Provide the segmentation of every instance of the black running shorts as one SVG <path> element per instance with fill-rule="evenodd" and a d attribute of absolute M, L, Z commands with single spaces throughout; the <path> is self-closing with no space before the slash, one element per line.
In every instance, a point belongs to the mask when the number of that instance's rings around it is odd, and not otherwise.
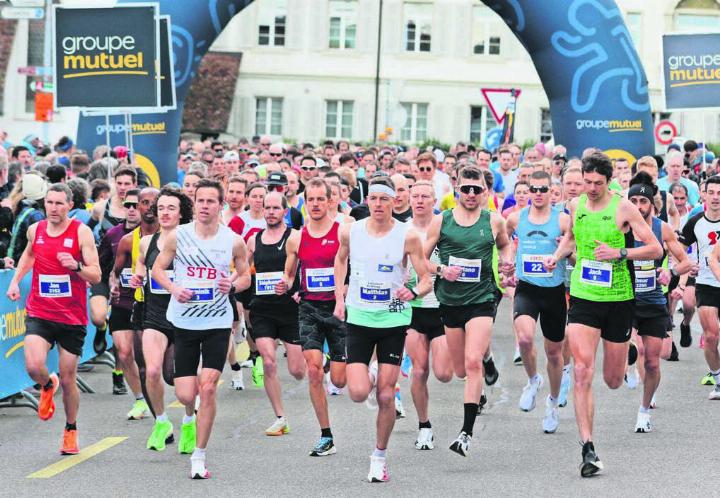
<path fill-rule="evenodd" d="M 428 340 L 430 341 L 445 334 L 439 308 L 428 308 L 412 307 L 412 321 L 408 328 L 427 336 Z"/>
<path fill-rule="evenodd" d="M 188 329 L 175 328 L 175 378 L 191 376 L 196 376 L 201 357 L 202 357 L 202 369 L 209 368 L 222 372 L 228 352 L 231 329 L 188 330 Z"/>
<path fill-rule="evenodd" d="M 571 296 L 568 317 L 568 324 L 580 324 L 601 330 L 601 338 L 610 342 L 623 343 L 629 341 L 631 337 L 632 322 L 634 313 L 634 300 L 611 302 L 596 302 Z"/>
<path fill-rule="evenodd" d="M 132 319 L 132 309 L 121 308 L 117 306 L 112 306 L 108 325 L 110 332 L 129 330 L 134 330 Z"/>
<path fill-rule="evenodd" d="M 294 312 L 283 307 L 282 310 L 278 310 L 274 313 L 258 311 L 253 308 L 250 312 L 250 317 L 251 327 L 249 331 L 253 340 L 263 337 L 275 340 L 278 339 L 288 344 L 299 345 L 300 341 L 298 317 L 297 307 L 294 307 Z"/>
<path fill-rule="evenodd" d="M 26 327 L 26 335 L 33 335 L 40 336 L 51 345 L 51 349 L 57 343 L 61 348 L 77 356 L 82 356 L 83 347 L 86 333 L 86 325 L 72 325 L 55 322 L 28 316 L 25 321 Z"/>
<path fill-rule="evenodd" d="M 667 332 L 671 319 L 666 305 L 662 305 L 636 304 L 635 311 L 635 315 L 633 321 L 633 328 L 637 330 L 638 335 L 656 337 L 662 339 L 667 338 Z"/>
<path fill-rule="evenodd" d="M 369 365 L 374 351 L 377 351 L 377 362 L 398 366 L 401 364 L 406 334 L 407 326 L 403 326 L 388 328 L 373 328 L 347 323 L 347 363 L 362 363 Z"/>
<path fill-rule="evenodd" d="M 698 308 L 705 306 L 709 307 L 720 308 L 720 287 L 716 287 L 702 284 L 696 284 L 696 300 Z"/>
<path fill-rule="evenodd" d="M 495 318 L 496 310 L 496 305 L 495 301 L 489 301 L 487 302 L 457 306 L 453 306 L 440 304 L 439 308 L 443 325 L 448 328 L 464 328 L 468 322 L 477 317 L 486 317 Z"/>
<path fill-rule="evenodd" d="M 335 301 L 312 301 L 302 300 L 298 308 L 300 341 L 303 351 L 310 350 L 316 350 L 323 351 L 324 342 L 327 341 L 331 361 L 345 362 L 346 356 L 345 346 L 346 342 L 346 327 L 344 322 L 339 322 L 334 316 Z"/>
<path fill-rule="evenodd" d="M 519 281 L 516 288 L 513 306 L 513 319 L 523 315 L 527 315 L 537 322 L 539 317 L 540 324 L 543 335 L 547 340 L 554 342 L 562 342 L 564 338 L 567 315 L 567 309 L 564 284 L 554 287 L 541 287 L 523 281 Z"/>
<path fill-rule="evenodd" d="M 110 295 L 110 291 L 109 284 L 102 281 L 96 284 L 95 284 L 90 287 L 90 297 L 98 296 L 102 296 L 109 300 Z"/>

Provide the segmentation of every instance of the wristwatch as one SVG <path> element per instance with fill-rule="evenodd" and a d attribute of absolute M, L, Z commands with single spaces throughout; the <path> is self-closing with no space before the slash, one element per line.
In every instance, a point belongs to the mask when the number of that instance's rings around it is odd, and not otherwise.
<path fill-rule="evenodd" d="M 77 269 L 75 269 L 75 272 L 81 272 L 83 269 L 83 265 L 81 261 L 77 261 Z"/>
<path fill-rule="evenodd" d="M 620 251 L 620 255 L 619 259 L 622 261 L 626 259 L 628 253 L 626 248 L 621 248 Z"/>
<path fill-rule="evenodd" d="M 412 293 L 414 298 L 417 298 L 419 294 L 417 291 L 417 287 L 414 287 L 409 289 L 411 293 Z"/>
<path fill-rule="evenodd" d="M 443 275 L 444 265 L 440 264 L 436 267 L 436 274 L 439 279 L 443 279 Z"/>

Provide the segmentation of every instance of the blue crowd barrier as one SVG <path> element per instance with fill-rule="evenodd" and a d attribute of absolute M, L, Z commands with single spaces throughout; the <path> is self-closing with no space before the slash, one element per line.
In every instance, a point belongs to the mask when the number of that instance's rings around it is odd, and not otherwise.
<path fill-rule="evenodd" d="M 24 358 L 24 341 L 26 329 L 25 323 L 26 317 L 26 300 L 31 288 L 31 271 L 26 275 L 20 283 L 21 298 L 17 301 L 12 301 L 5 295 L 15 270 L 0 270 L 0 399 L 16 394 L 36 384 L 26 373 Z M 81 359 L 81 363 L 91 360 L 97 356 L 93 347 L 93 342 L 96 330 L 95 326 L 89 322 Z M 58 372 L 58 354 L 56 346 L 48 354 L 47 365 L 50 372 Z M 110 334 L 106 333 L 108 348 L 112 345 Z"/>

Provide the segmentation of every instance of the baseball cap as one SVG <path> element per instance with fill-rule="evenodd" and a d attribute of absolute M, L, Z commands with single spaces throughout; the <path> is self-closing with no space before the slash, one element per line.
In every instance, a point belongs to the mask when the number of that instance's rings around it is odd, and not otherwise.
<path fill-rule="evenodd" d="M 229 161 L 238 161 L 239 159 L 239 154 L 235 151 L 227 151 L 224 156 L 224 160 Z"/>
<path fill-rule="evenodd" d="M 256 158 L 250 158 L 245 162 L 245 166 L 251 167 L 257 166 L 260 164 L 258 159 Z"/>
<path fill-rule="evenodd" d="M 25 198 L 31 200 L 36 201 L 44 198 L 47 192 L 47 183 L 43 178 L 35 174 L 25 174 L 22 179 L 22 193 Z"/>
<path fill-rule="evenodd" d="M 118 159 L 124 158 L 128 156 L 128 149 L 127 147 L 122 145 L 118 145 L 113 148 L 113 149 L 116 154 Z"/>
<path fill-rule="evenodd" d="M 285 174 L 281 172 L 271 172 L 267 177 L 266 183 L 268 186 L 273 185 L 277 185 L 284 186 L 288 184 L 287 178 Z"/>
<path fill-rule="evenodd" d="M 567 162 L 567 158 L 565 155 L 561 154 L 557 154 L 553 156 L 553 161 L 556 161 L 561 160 Z"/>

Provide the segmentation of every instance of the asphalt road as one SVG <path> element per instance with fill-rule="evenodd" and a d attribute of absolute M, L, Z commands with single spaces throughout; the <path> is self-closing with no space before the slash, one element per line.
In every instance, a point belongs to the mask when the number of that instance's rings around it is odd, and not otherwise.
<path fill-rule="evenodd" d="M 517 402 L 526 378 L 522 367 L 512 365 L 513 342 L 507 303 L 503 303 L 494 333 L 494 349 L 501 379 L 489 391 L 489 408 L 478 418 L 469 457 L 463 458 L 446 449 L 462 425 L 462 380 L 443 385 L 432 379 L 430 411 L 436 442 L 434 451 L 418 451 L 413 447 L 418 424 L 411 402 L 408 379 L 400 380 L 408 417 L 397 422 L 387 455 L 391 482 L 373 485 L 365 481 L 374 440 L 374 411 L 362 404 L 353 404 L 346 395 L 330 398 L 330 413 L 338 454 L 321 459 L 307 456 L 320 434 L 308 397 L 306 382 L 293 381 L 281 365 L 285 405 L 292 432 L 282 437 L 265 437 L 264 430 L 274 419 L 263 389 L 251 387 L 249 370 L 245 370 L 246 391 L 229 390 L 230 370 L 223 372 L 224 383 L 219 387 L 219 410 L 207 455 L 210 481 L 189 480 L 189 457 L 177 454 L 176 444 L 159 453 L 144 449 L 153 421 L 125 421 L 131 398 L 111 395 L 111 376 L 108 367 L 98 367 L 82 376 L 98 393 L 82 395 L 78 427 L 84 461 L 63 469 L 52 477 L 36 478 L 28 476 L 69 458 L 57 454 L 64 421 L 59 394 L 57 416 L 44 423 L 28 408 L 0 409 L 0 496 L 190 496 L 197 494 L 216 496 L 237 492 L 263 496 L 347 496 L 368 493 L 399 496 L 428 495 L 545 496 L 717 496 L 718 435 L 717 415 L 720 404 L 706 400 L 710 388 L 698 383 L 707 370 L 698 342 L 699 324 L 693 323 L 694 345 L 680 351 L 679 363 L 662 362 L 663 377 L 653 418 L 655 432 L 637 435 L 633 431 L 641 390 L 608 390 L 596 375 L 595 442 L 607 470 L 592 480 L 579 477 L 580 449 L 571 400 L 561 411 L 561 426 L 555 435 L 542 434 L 541 424 L 547 387 L 543 387 L 537 408 L 528 414 L 517 409 Z M 183 409 L 168 408 L 178 436 Z M 87 449 L 94 444 L 102 451 L 90 456 Z M 540 353 L 540 367 L 544 368 L 544 357 Z"/>

